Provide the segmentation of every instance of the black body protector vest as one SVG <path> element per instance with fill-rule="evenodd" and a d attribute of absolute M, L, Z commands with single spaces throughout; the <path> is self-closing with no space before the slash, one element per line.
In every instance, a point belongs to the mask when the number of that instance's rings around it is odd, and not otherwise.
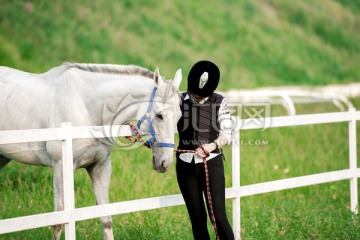
<path fill-rule="evenodd" d="M 217 139 L 219 135 L 220 127 L 218 120 L 218 114 L 221 103 L 223 99 L 222 95 L 214 93 L 210 96 L 206 102 L 202 104 L 198 104 L 192 103 L 191 99 L 183 100 L 187 94 L 186 92 L 181 94 L 182 100 L 181 111 L 182 109 L 182 115 L 177 125 L 179 136 L 179 149 L 190 150 L 194 150 L 200 146 L 198 145 L 210 143 Z M 221 152 L 218 150 L 214 152 Z"/>

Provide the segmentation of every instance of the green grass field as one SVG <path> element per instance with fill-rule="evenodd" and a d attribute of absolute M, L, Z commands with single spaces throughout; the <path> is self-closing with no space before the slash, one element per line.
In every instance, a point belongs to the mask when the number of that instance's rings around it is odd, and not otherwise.
<path fill-rule="evenodd" d="M 183 68 L 182 90 L 186 90 L 186 76 L 194 62 L 201 59 L 208 59 L 216 62 L 221 70 L 220 90 L 252 88 L 268 86 L 314 86 L 358 82 L 360 78 L 360 0 L 348 0 L 288 1 L 284 0 L 192 1 L 175 0 L 139 1 L 124 0 L 120 1 L 101 0 L 93 1 L 75 0 L 47 1 L 3 0 L 0 9 L 0 64 L 30 72 L 41 73 L 61 64 L 66 61 L 92 63 L 136 64 L 152 69 L 159 66 L 161 74 L 170 80 L 178 68 Z M 360 239 L 359 217 L 350 214 L 349 181 L 337 182 L 241 198 L 241 214 L 242 239 Z M 322 125 L 269 129 L 262 132 L 255 130 L 242 131 L 241 136 L 244 141 L 260 140 L 268 144 L 241 146 L 241 185 L 347 168 L 348 164 L 347 124 L 324 124 Z M 53 207 L 52 180 L 52 169 L 30 166 L 12 162 L 0 171 L 0 219 L 52 211 Z M 152 170 L 149 150 L 145 149 L 133 151 L 120 151 L 115 149 L 112 153 L 113 168 L 110 195 L 111 202 L 123 201 L 179 193 L 173 166 L 166 174 L 159 174 Z M 113 216 L 113 223 L 116 239 L 141 240 L 193 239 L 185 206 Z M 95 204 L 90 180 L 84 170 L 78 170 L 75 175 L 76 207 L 90 206 Z M 102 240 L 101 226 L 98 219 L 77 222 L 77 239 Z M 1 235 L 0 240 L 29 240 L 50 239 L 53 231 L 49 227 Z M 296 105 L 298 114 L 338 111 L 331 103 Z M 231 147 L 224 148 L 227 160 L 225 164 L 227 179 L 226 186 L 231 187 Z M 287 114 L 283 108 L 275 106 L 270 110 L 273 117 Z M 227 211 L 231 221 L 231 200 L 227 200 Z M 360 108 L 360 99 L 351 99 L 356 107 Z"/>
<path fill-rule="evenodd" d="M 10 1 L 4 0 L 0 10 L 0 64 L 34 72 L 43 72 L 66 61 L 127 64 L 136 64 L 152 69 L 159 66 L 160 72 L 170 79 L 178 68 L 183 68 L 185 77 L 194 62 L 204 58 L 215 61 L 222 71 L 222 79 L 221 90 L 266 86 L 293 85 L 319 85 L 356 82 L 360 79 L 360 34 L 358 30 L 360 25 L 360 1 L 353 0 L 287 1 L 283 0 L 223 1 L 219 2 L 174 0 L 140 1 L 111 1 L 100 0 L 89 3 L 83 0 L 66 1 L 22 0 Z"/>

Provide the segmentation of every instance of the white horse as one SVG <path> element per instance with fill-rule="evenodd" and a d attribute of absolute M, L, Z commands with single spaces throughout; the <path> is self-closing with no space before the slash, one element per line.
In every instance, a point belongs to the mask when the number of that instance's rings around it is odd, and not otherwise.
<path fill-rule="evenodd" d="M 161 77 L 158 68 L 154 73 L 142 67 L 130 65 L 86 64 L 66 63 L 43 74 L 33 74 L 6 67 L 0 67 L 0 110 L 2 114 L 0 122 L 0 130 L 12 130 L 50 128 L 59 128 L 62 122 L 71 122 L 72 126 L 99 126 L 111 124 L 119 125 L 142 116 L 149 117 L 149 121 L 144 121 L 140 130 L 144 133 L 153 133 L 150 143 L 159 142 L 166 145 L 152 144 L 153 160 L 153 168 L 159 172 L 165 172 L 171 165 L 173 161 L 174 134 L 177 122 L 181 115 L 179 93 L 178 89 L 182 78 L 180 68 L 176 73 L 173 81 L 166 81 Z M 23 163 L 50 167 L 54 168 L 54 179 L 53 183 L 55 212 L 63 209 L 62 161 L 61 143 L 53 141 L 32 143 L 0 145 L 0 170 L 11 160 Z M 111 172 L 111 163 L 109 156 L 113 146 L 107 141 L 96 139 L 73 140 L 73 149 L 74 169 L 85 167 L 91 178 L 97 204 L 107 204 Z M 101 222 L 105 239 L 113 239 L 112 223 L 111 216 L 101 218 Z M 55 225 L 53 229 L 53 239 L 60 239 L 62 225 Z M 148 105 L 143 103 L 149 101 L 153 104 Z M 146 107 L 150 108 L 146 115 Z"/>

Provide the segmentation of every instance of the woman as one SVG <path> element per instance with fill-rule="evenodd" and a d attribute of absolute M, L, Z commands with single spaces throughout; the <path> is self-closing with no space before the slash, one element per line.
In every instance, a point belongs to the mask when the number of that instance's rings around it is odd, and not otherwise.
<path fill-rule="evenodd" d="M 178 148 L 184 150 L 193 150 L 193 153 L 177 153 L 177 159 L 176 170 L 178 183 L 186 205 L 192 226 L 193 235 L 195 240 L 205 240 L 210 239 L 207 227 L 207 216 L 203 196 L 205 195 L 208 211 L 210 216 L 210 207 L 208 203 L 208 197 L 206 193 L 206 180 L 204 168 L 203 158 L 206 158 L 209 178 L 210 193 L 212 202 L 212 206 L 215 218 L 217 233 L 221 240 L 227 240 L 234 239 L 234 235 L 231 227 L 227 219 L 225 207 L 225 182 L 223 162 L 223 155 L 220 147 L 231 142 L 231 130 L 226 128 L 231 123 L 230 118 L 230 113 L 224 97 L 214 92 L 219 82 L 220 76 L 220 72 L 217 66 L 213 63 L 209 61 L 200 61 L 193 66 L 188 76 L 188 87 L 187 92 L 181 94 L 182 100 L 181 108 L 182 112 L 182 116 L 178 122 L 179 142 Z"/>

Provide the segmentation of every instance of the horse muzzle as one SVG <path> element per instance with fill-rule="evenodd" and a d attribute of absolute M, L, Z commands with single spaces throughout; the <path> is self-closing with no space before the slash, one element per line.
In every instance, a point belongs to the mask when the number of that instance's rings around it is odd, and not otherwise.
<path fill-rule="evenodd" d="M 165 160 L 160 160 L 160 161 L 155 159 L 154 155 L 153 158 L 153 169 L 160 173 L 164 173 L 171 167 L 172 163 L 172 161 L 168 162 Z"/>

